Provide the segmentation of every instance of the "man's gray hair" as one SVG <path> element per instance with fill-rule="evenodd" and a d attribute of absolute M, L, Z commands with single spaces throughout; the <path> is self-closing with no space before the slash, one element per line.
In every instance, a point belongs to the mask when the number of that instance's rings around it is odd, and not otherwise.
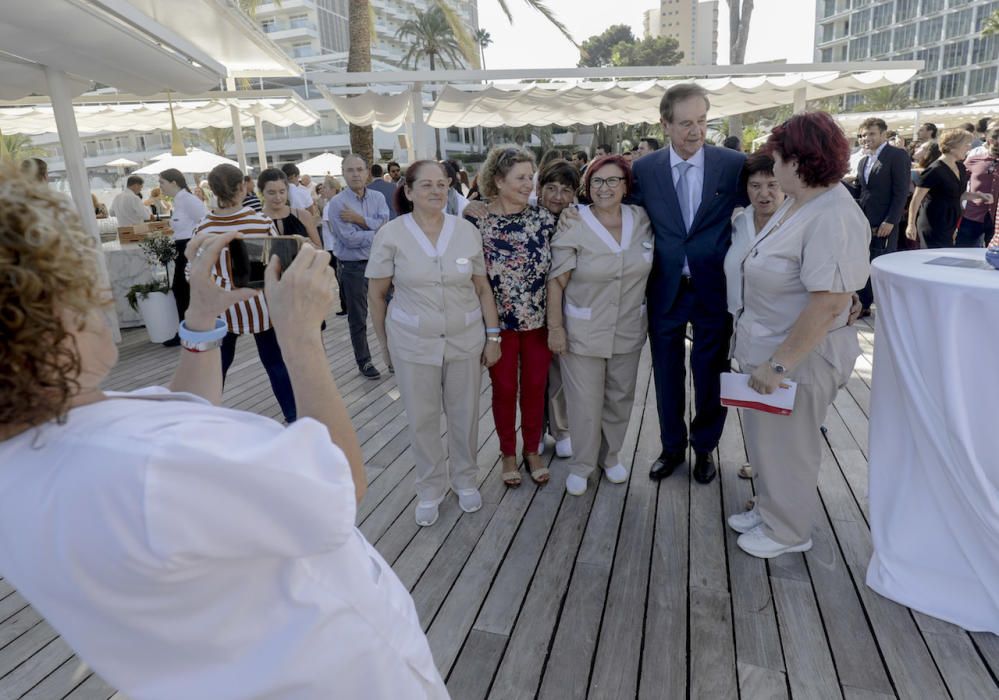
<path fill-rule="evenodd" d="M 362 155 L 355 153 L 350 153 L 341 160 L 345 164 L 348 160 L 355 159 L 359 159 L 367 169 L 368 163 L 366 159 Z"/>
<path fill-rule="evenodd" d="M 699 85 L 692 83 L 681 83 L 672 86 L 665 92 L 660 102 L 660 114 L 662 119 L 669 123 L 672 123 L 674 106 L 679 102 L 692 97 L 700 97 L 704 99 L 707 109 L 711 109 L 707 91 Z"/>

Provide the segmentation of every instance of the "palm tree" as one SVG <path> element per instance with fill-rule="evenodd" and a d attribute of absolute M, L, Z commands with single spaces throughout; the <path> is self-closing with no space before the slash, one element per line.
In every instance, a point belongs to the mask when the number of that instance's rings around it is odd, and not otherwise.
<path fill-rule="evenodd" d="M 473 38 L 478 47 L 479 61 L 479 66 L 482 70 L 486 69 L 484 54 L 484 50 L 493 43 L 489 32 L 481 28 L 474 33 Z"/>
<path fill-rule="evenodd" d="M 434 6 L 425 12 L 415 11 L 415 18 L 402 23 L 396 33 L 396 39 L 410 46 L 400 63 L 403 68 L 416 69 L 423 58 L 428 59 L 430 71 L 436 71 L 438 60 L 443 68 L 463 66 L 462 58 L 469 57 L 462 50 L 440 7 Z M 434 129 L 437 160 L 441 159 L 442 155 L 439 129 Z M 432 97 L 436 101 L 436 91 Z"/>
<path fill-rule="evenodd" d="M 48 155 L 47 151 L 40 147 L 33 145 L 30 137 L 23 134 L 14 134 L 6 135 L 0 134 L 0 160 L 8 159 L 12 162 L 19 162 L 27 158 L 34 157 L 43 157 Z"/>
<path fill-rule="evenodd" d="M 370 72 L 372 67 L 371 62 L 372 24 L 369 0 L 349 0 L 348 9 L 349 31 L 349 46 L 347 72 Z M 364 157 L 368 163 L 373 163 L 374 147 L 373 127 L 349 124 L 351 151 Z"/>

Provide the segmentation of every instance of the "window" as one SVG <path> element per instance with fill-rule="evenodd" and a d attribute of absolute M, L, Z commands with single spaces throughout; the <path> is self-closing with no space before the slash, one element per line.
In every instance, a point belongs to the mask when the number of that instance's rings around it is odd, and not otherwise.
<path fill-rule="evenodd" d="M 973 70 L 970 75 L 968 95 L 974 95 L 991 94 L 995 92 L 997 87 L 997 77 L 999 77 L 999 68 L 992 66 L 991 67 Z"/>
<path fill-rule="evenodd" d="M 306 28 L 310 27 L 308 15 L 297 15 L 291 17 L 289 23 L 290 28 Z"/>
<path fill-rule="evenodd" d="M 973 43 L 972 58 L 972 64 L 978 64 L 985 63 L 999 59 L 999 37 L 995 36 L 976 38 Z"/>
<path fill-rule="evenodd" d="M 832 54 L 832 48 L 827 48 L 825 49 L 821 49 L 820 56 L 820 62 L 832 62 L 833 59 Z"/>
<path fill-rule="evenodd" d="M 913 99 L 917 102 L 926 102 L 936 100 L 936 93 L 938 78 L 934 77 L 918 80 L 913 85 Z"/>
<path fill-rule="evenodd" d="M 917 24 L 910 24 L 894 29 L 894 46 L 896 51 L 911 48 L 915 45 L 916 33 Z"/>
<path fill-rule="evenodd" d="M 275 21 L 271 18 L 272 19 L 265 19 L 261 21 L 261 27 L 264 33 L 268 33 L 276 31 Z"/>
<path fill-rule="evenodd" d="M 821 42 L 824 43 L 832 41 L 834 38 L 833 30 L 834 32 L 834 24 L 827 24 L 822 26 L 822 37 Z"/>
<path fill-rule="evenodd" d="M 942 76 L 940 86 L 940 98 L 944 99 L 962 96 L 964 93 L 966 74 L 964 71 L 959 73 L 953 73 Z"/>
<path fill-rule="evenodd" d="M 850 28 L 854 34 L 857 34 L 869 31 L 871 24 L 871 14 L 870 10 L 864 10 L 854 14 L 852 20 Z"/>
<path fill-rule="evenodd" d="M 849 42 L 849 61 L 860 60 L 869 57 L 869 42 L 868 37 L 860 37 Z"/>
<path fill-rule="evenodd" d="M 916 52 L 916 59 L 921 60 L 925 62 L 924 70 L 929 71 L 935 71 L 939 69 L 940 50 L 938 46 L 931 49 L 923 49 Z"/>
<path fill-rule="evenodd" d="M 944 0 L 922 0 L 921 11 L 923 15 L 941 11 L 944 7 Z"/>
<path fill-rule="evenodd" d="M 943 68 L 946 69 L 957 67 L 965 66 L 967 62 L 970 42 L 963 41 L 957 43 L 945 45 L 943 55 Z"/>
<path fill-rule="evenodd" d="M 947 15 L 946 28 L 946 38 L 964 37 L 971 33 L 973 14 L 973 9 L 969 8 L 956 12 L 952 12 Z"/>
<path fill-rule="evenodd" d="M 892 23 L 892 7 L 891 3 L 886 3 L 873 8 L 872 21 L 873 27 L 876 29 L 882 28 L 888 26 Z"/>
<path fill-rule="evenodd" d="M 871 57 L 885 54 L 890 51 L 891 43 L 891 33 L 887 31 L 882 31 L 872 35 L 870 43 L 870 53 Z"/>
<path fill-rule="evenodd" d="M 975 13 L 975 31 L 980 33 L 987 19 L 997 10 L 999 10 L 999 0 L 997 0 L 976 8 Z"/>
<path fill-rule="evenodd" d="M 918 34 L 920 44 L 934 43 L 940 41 L 943 27 L 943 17 L 937 17 L 920 23 Z"/>
<path fill-rule="evenodd" d="M 915 17 L 918 9 L 918 0 L 896 0 L 896 21 L 901 21 Z"/>

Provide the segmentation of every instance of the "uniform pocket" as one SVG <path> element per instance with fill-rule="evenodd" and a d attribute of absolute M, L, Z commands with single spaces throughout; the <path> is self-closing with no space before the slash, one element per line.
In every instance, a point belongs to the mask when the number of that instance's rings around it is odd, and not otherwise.
<path fill-rule="evenodd" d="M 418 315 L 410 314 L 393 305 L 390 312 L 390 316 L 392 320 L 397 322 L 402 325 L 417 329 L 420 327 L 420 320 Z"/>
<path fill-rule="evenodd" d="M 470 326 L 478 323 L 481 324 L 483 317 L 482 312 L 480 307 L 465 313 L 465 325 Z"/>
<path fill-rule="evenodd" d="M 572 318 L 587 320 L 590 320 L 592 315 L 592 307 L 578 307 L 566 302 L 565 307 L 565 315 Z"/>
<path fill-rule="evenodd" d="M 459 258 L 455 261 L 456 267 L 458 272 L 462 274 L 467 274 L 471 272 L 471 263 L 469 259 L 465 258 Z"/>

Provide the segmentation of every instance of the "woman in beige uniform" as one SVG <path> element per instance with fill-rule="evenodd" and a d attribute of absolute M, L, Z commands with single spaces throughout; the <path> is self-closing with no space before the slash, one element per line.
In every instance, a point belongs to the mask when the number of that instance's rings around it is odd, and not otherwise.
<path fill-rule="evenodd" d="M 864 285 L 870 272 L 868 249 L 871 231 L 863 214 L 840 181 L 848 169 L 849 145 L 838 124 L 825 112 L 799 114 L 773 130 L 764 149 L 774 157 L 774 173 L 787 198 L 742 256 L 743 306 L 736 320 L 734 357 L 743 372 L 750 373 L 749 386 L 761 394 L 772 394 L 786 377 L 798 382 L 792 414 L 784 416 L 749 409 L 742 413 L 748 457 L 760 476 L 755 508 L 730 517 L 727 523 L 740 534 L 738 546 L 751 555 L 767 559 L 786 552 L 801 552 L 812 548 L 811 532 L 819 506 L 816 488 L 821 459 L 821 424 L 840 387 L 846 384 L 860 351 L 856 330 L 848 321 L 851 293 Z"/>
<path fill-rule="evenodd" d="M 552 239 L 552 267 L 549 277 L 548 331 L 550 349 L 560 356 L 573 450 L 565 489 L 574 496 L 586 492 L 588 475 L 599 465 L 610 482 L 624 483 L 630 472 L 618 459 L 628 424 L 635 390 L 640 353 L 646 339 L 647 321 L 645 306 L 646 283 L 652 267 L 653 241 L 649 218 L 641 207 L 621 204 L 631 187 L 631 170 L 621 156 L 605 156 L 592 163 L 585 176 L 584 191 L 594 204 L 579 209 L 580 219 Z"/>
<path fill-rule="evenodd" d="M 471 513 L 481 508 L 481 497 L 476 486 L 478 421 L 482 366 L 491 367 L 500 357 L 498 319 L 492 292 L 486 276 L 481 240 L 473 224 L 442 212 L 450 184 L 443 167 L 432 161 L 419 161 L 408 168 L 404 186 L 396 194 L 400 216 L 384 225 L 374 237 L 366 273 L 369 281 L 369 308 L 386 365 L 393 368 L 408 419 L 415 461 L 418 502 L 415 514 L 418 525 L 428 526 L 437 521 L 439 505 L 448 492 L 449 474 L 439 430 L 442 405 L 447 418 L 450 485 L 457 493 L 461 509 Z M 390 288 L 395 286 L 391 303 L 386 302 Z"/>

